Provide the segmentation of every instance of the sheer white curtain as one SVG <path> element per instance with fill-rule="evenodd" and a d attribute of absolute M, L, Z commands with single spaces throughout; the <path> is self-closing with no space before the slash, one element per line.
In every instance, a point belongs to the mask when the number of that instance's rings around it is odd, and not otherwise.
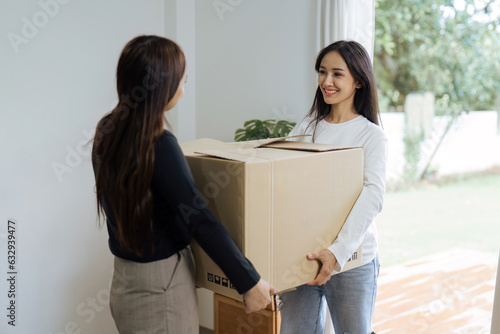
<path fill-rule="evenodd" d="M 375 24 L 375 0 L 317 0 L 316 31 L 316 48 L 318 52 L 324 47 L 338 40 L 353 40 L 359 42 L 367 51 L 373 63 Z M 329 312 L 327 312 L 324 334 L 334 334 L 334 332 Z"/>
<path fill-rule="evenodd" d="M 317 0 L 316 35 L 317 33 L 316 44 L 317 51 L 333 42 L 340 40 L 353 40 L 358 42 L 364 46 L 373 60 L 374 42 L 375 16 L 375 0 Z"/>

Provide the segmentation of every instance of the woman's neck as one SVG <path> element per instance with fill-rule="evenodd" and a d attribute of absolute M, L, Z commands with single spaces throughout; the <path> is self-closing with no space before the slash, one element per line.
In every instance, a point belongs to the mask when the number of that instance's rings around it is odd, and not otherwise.
<path fill-rule="evenodd" d="M 330 113 L 325 117 L 325 121 L 336 124 L 341 123 L 343 123 L 351 120 L 360 115 L 355 111 L 354 106 L 353 107 L 348 109 L 344 108 L 337 108 L 333 105 L 332 105 Z"/>

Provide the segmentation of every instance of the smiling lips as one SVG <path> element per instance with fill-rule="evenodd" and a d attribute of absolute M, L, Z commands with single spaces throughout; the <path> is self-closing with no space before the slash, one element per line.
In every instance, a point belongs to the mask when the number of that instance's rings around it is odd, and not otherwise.
<path fill-rule="evenodd" d="M 338 92 L 340 90 L 335 90 L 331 89 L 331 90 L 324 88 L 323 87 L 324 93 L 327 96 L 332 96 Z"/>

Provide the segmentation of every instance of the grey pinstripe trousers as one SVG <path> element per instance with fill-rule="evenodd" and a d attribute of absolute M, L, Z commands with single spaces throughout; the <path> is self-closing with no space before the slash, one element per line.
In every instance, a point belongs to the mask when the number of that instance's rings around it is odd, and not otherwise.
<path fill-rule="evenodd" d="M 114 264 L 114 271 L 110 294 L 110 307 L 113 318 L 120 334 L 195 334 L 199 333 L 198 309 L 194 278 L 195 269 L 191 249 L 188 247 L 164 260 L 147 263 L 141 263 L 130 261 L 115 257 Z"/>

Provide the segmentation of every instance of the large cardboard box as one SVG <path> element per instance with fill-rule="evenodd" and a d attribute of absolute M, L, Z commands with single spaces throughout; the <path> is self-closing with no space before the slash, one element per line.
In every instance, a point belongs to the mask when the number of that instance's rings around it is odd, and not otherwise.
<path fill-rule="evenodd" d="M 225 227 L 241 251 L 254 265 L 263 278 L 271 283 L 281 292 L 313 280 L 319 271 L 319 263 L 306 259 L 306 254 L 327 248 L 334 241 L 362 189 L 363 181 L 363 148 L 345 148 L 328 145 L 267 140 L 239 143 L 225 143 L 209 139 L 202 139 L 181 145 L 198 187 L 208 206 Z M 233 285 L 219 268 L 194 241 L 192 245 L 197 271 L 196 284 L 230 298 L 241 300 Z M 361 253 L 358 249 L 343 270 L 359 266 L 361 262 Z"/>

